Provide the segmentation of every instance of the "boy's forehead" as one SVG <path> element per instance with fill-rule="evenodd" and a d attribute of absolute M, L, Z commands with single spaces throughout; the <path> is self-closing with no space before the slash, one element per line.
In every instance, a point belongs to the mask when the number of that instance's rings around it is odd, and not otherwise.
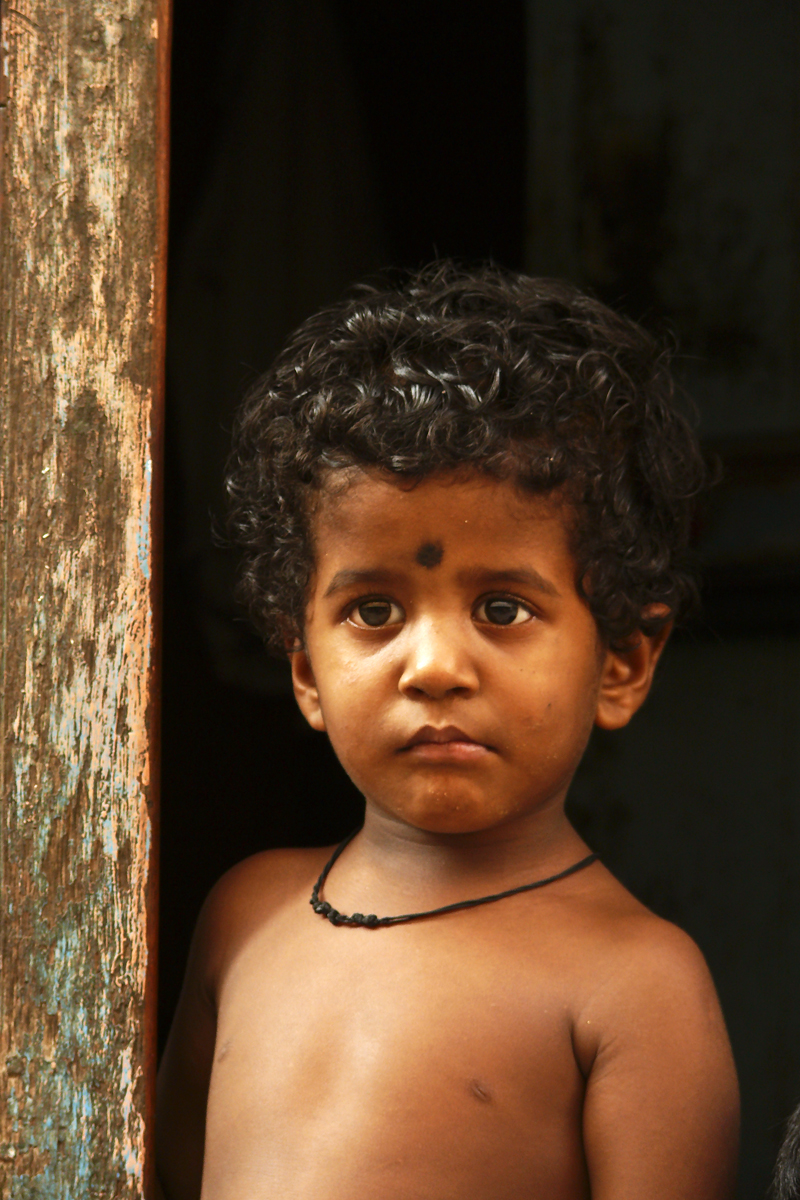
<path fill-rule="evenodd" d="M 324 553 L 328 545 L 378 536 L 400 538 L 419 564 L 430 569 L 442 562 L 450 543 L 482 535 L 516 537 L 532 534 L 537 526 L 554 523 L 568 530 L 572 525 L 572 510 L 560 496 L 535 494 L 522 490 L 513 480 L 499 479 L 475 469 L 444 470 L 414 480 L 365 467 L 331 472 L 318 493 L 313 513 L 315 551 Z"/>

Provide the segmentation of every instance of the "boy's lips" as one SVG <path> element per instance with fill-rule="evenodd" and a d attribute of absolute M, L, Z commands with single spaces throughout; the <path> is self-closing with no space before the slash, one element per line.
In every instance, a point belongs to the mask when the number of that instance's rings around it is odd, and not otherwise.
<path fill-rule="evenodd" d="M 490 751 L 491 747 L 474 739 L 460 728 L 450 725 L 439 728 L 427 725 L 419 729 L 401 748 L 401 752 L 410 752 L 416 757 L 431 761 L 467 762 L 476 760 Z"/>

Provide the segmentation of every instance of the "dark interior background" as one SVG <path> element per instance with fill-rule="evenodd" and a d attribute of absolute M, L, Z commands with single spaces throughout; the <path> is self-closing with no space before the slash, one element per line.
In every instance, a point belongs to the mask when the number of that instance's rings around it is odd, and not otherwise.
<path fill-rule="evenodd" d="M 382 5 L 362 0 L 174 0 L 173 94 L 164 638 L 160 1028 L 163 1042 L 177 997 L 191 931 L 204 895 L 223 871 L 251 852 L 276 845 L 333 843 L 359 823 L 360 800 L 323 738 L 306 728 L 290 696 L 286 666 L 268 658 L 233 602 L 234 559 L 210 534 L 223 511 L 221 483 L 233 408 L 297 323 L 360 276 L 387 265 L 411 267 L 445 254 L 570 278 L 681 343 L 679 372 L 698 404 L 703 439 L 722 464 L 722 481 L 698 522 L 697 541 L 707 586 L 703 618 L 674 637 L 649 704 L 626 732 L 595 737 L 573 788 L 572 817 L 606 862 L 646 904 L 685 927 L 702 946 L 717 980 L 739 1065 L 745 1104 L 741 1196 L 764 1196 L 783 1120 L 800 1096 L 800 920 L 800 406 L 798 400 L 797 16 L 785 0 L 768 0 L 755 15 L 742 3 L 548 1 Z"/>

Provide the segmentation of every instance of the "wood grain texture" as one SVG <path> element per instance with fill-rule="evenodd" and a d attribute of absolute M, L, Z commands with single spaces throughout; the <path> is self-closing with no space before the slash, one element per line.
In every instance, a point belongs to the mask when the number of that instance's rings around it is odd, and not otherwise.
<path fill-rule="evenodd" d="M 165 234 L 166 114 L 169 0 L 2 0 L 3 103 L 0 346 L 0 587 L 2 591 L 0 726 L 0 901 L 2 977 L 0 984 L 0 1200 L 125 1200 L 144 1194 L 150 1100 L 146 1079 L 153 1038 L 157 634 L 153 516 L 159 483 Z"/>

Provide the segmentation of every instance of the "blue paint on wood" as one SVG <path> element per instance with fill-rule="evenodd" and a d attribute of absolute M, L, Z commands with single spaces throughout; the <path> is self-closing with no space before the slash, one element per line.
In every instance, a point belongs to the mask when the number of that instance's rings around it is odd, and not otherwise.
<path fill-rule="evenodd" d="M 3 2 L 3 30 L 13 68 L 0 240 L 6 301 L 0 313 L 2 485 L 10 542 L 1 542 L 0 579 L 9 578 L 0 707 L 2 953 L 0 1055 L 5 1096 L 0 1098 L 0 1200 L 137 1200 L 142 1196 L 144 1163 L 143 1030 L 147 957 L 146 903 L 151 854 L 148 695 L 152 653 L 150 413 L 155 366 L 153 278 L 157 276 L 155 182 L 156 15 L 168 11 L 162 0 L 76 0 L 54 9 L 48 0 L 29 0 L 16 11 Z"/>

